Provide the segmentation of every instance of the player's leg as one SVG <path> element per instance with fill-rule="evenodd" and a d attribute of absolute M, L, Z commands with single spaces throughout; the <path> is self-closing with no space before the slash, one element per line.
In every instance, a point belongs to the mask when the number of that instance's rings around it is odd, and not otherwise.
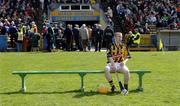
<path fill-rule="evenodd" d="M 121 66 L 123 65 L 118 65 L 117 71 L 118 69 L 118 71 L 123 73 L 124 75 L 124 88 L 121 82 L 119 80 L 120 89 L 122 94 L 125 95 L 128 93 L 128 84 L 130 76 L 129 71 L 129 70 L 126 65 Z"/>
<path fill-rule="evenodd" d="M 114 92 L 115 90 L 115 86 L 113 82 L 112 77 L 110 73 L 111 72 L 111 68 L 110 63 L 106 65 L 104 70 L 105 72 L 105 76 L 111 87 L 111 91 Z"/>
<path fill-rule="evenodd" d="M 120 79 L 119 78 L 118 73 L 116 73 L 116 76 L 119 84 L 120 90 L 120 91 L 124 90 L 124 87 Z M 117 72 L 120 72 L 121 68 L 120 63 L 118 63 L 117 66 Z"/>
<path fill-rule="evenodd" d="M 124 74 L 124 87 L 127 91 L 128 89 L 128 84 L 130 77 L 129 69 L 128 69 L 126 65 L 125 64 L 123 68 L 122 66 L 122 70 Z"/>

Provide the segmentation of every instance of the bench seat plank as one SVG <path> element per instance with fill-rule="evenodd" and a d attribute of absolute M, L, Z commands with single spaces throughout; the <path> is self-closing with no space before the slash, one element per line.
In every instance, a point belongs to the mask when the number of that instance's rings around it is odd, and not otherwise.
<path fill-rule="evenodd" d="M 13 74 L 74 74 L 85 73 L 89 73 L 87 74 L 91 73 L 94 74 L 98 73 L 96 74 L 100 73 L 104 73 L 104 71 L 97 70 L 95 71 L 86 71 L 84 70 L 80 71 L 82 70 L 78 71 L 80 70 L 75 70 L 71 71 L 67 70 L 69 71 L 13 71 L 12 75 Z M 134 71 L 130 71 L 130 73 L 150 73 L 150 71 L 136 70 Z"/>

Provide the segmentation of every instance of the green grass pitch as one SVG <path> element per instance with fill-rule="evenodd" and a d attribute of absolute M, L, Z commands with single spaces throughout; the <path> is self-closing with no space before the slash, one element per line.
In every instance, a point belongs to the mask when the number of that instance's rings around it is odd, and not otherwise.
<path fill-rule="evenodd" d="M 100 94 L 96 92 L 97 87 L 101 84 L 105 84 L 109 86 L 103 74 L 87 74 L 84 79 L 85 83 L 85 94 L 78 91 L 80 87 L 80 79 L 79 75 L 64 75 L 60 74 L 54 75 L 31 75 L 26 77 L 27 93 L 23 94 L 17 92 L 21 86 L 21 81 L 19 76 L 11 74 L 13 70 L 103 70 L 106 63 L 106 56 L 105 52 L 65 52 L 43 53 L 0 53 L 0 106 L 120 106 L 124 105 L 133 106 L 147 105 L 152 106 L 156 105 L 159 106 L 178 106 L 180 103 L 180 52 L 178 51 L 176 52 L 131 52 L 132 57 L 127 64 L 130 70 L 143 69 L 153 71 L 149 74 L 145 74 L 143 78 L 143 82 L 144 92 L 139 92 L 135 91 L 138 83 L 138 78 L 136 74 L 131 74 L 131 78 L 129 84 L 129 93 L 127 96 L 123 96 L 119 93 L 109 94 Z M 113 77 L 117 88 L 118 84 L 115 78 L 115 74 Z M 120 74 L 121 80 L 123 80 L 123 76 L 124 75 Z"/>

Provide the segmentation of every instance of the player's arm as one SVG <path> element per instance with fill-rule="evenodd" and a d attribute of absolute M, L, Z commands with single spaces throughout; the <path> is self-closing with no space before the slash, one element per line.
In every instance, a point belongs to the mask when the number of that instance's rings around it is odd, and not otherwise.
<path fill-rule="evenodd" d="M 126 64 L 126 63 L 128 60 L 128 58 L 127 58 L 123 61 L 121 62 L 125 64 Z"/>
<path fill-rule="evenodd" d="M 111 69 L 115 71 L 116 70 L 115 63 L 112 57 L 110 57 L 108 58 L 110 63 L 111 63 Z"/>
<path fill-rule="evenodd" d="M 120 62 L 120 65 L 123 66 L 125 65 L 128 60 L 128 59 L 123 60 L 125 61 Z"/>
<path fill-rule="evenodd" d="M 130 53 L 126 44 L 125 47 L 123 56 L 124 60 L 121 62 L 123 65 L 127 63 L 127 61 L 131 58 Z"/>
<path fill-rule="evenodd" d="M 114 65 L 114 61 L 112 57 L 109 57 L 108 59 L 111 64 Z"/>
<path fill-rule="evenodd" d="M 112 57 L 111 50 L 112 49 L 109 49 L 107 55 L 108 62 L 111 63 L 112 70 L 116 70 L 115 65 L 115 63 Z"/>

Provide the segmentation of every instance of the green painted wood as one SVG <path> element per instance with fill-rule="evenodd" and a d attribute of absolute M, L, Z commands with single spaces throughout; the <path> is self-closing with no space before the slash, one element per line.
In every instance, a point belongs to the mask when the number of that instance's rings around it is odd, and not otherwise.
<path fill-rule="evenodd" d="M 82 70 L 66 70 L 68 71 L 62 70 L 63 71 L 59 70 L 61 71 L 55 71 L 51 70 L 53 71 L 13 71 L 12 75 L 13 74 L 77 74 L 84 73 L 93 74 L 104 73 L 104 71 L 96 70 L 97 71 L 92 71 L 88 70 L 90 71 Z M 138 73 L 136 74 L 141 73 L 150 73 L 151 71 L 137 70 L 133 70 L 135 71 L 130 71 L 130 73 Z"/>

